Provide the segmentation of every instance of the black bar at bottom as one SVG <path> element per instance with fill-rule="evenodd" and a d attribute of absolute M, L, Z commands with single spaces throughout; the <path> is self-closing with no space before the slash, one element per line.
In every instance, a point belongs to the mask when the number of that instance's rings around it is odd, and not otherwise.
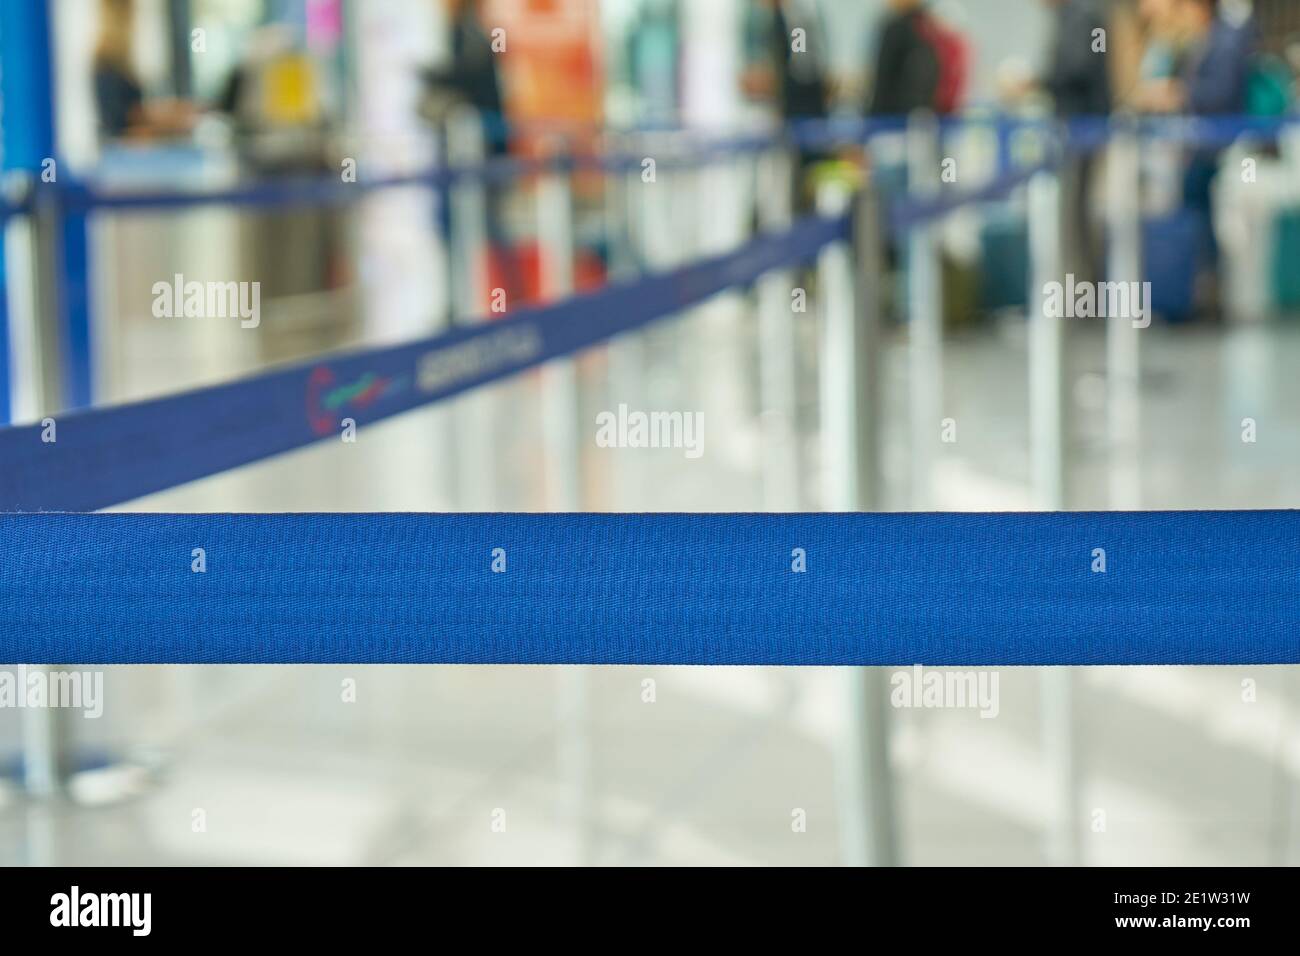
<path fill-rule="evenodd" d="M 698 881 L 695 874 L 677 872 L 667 876 L 606 874 L 597 883 L 581 874 L 487 873 L 478 869 L 453 874 L 412 869 L 98 869 L 5 870 L 0 906 L 5 941 L 77 935 L 81 941 L 152 939 L 167 941 L 317 943 L 337 948 L 351 939 L 372 944 L 389 938 L 399 944 L 413 932 L 433 944 L 428 931 L 500 941 L 515 931 L 539 940 L 562 929 L 570 939 L 608 937 L 620 923 L 632 937 L 677 929 L 679 941 L 700 930 L 742 938 L 782 928 L 808 935 L 900 931 L 911 925 L 927 943 L 945 940 L 1068 942 L 1104 937 L 1143 943 L 1200 939 L 1225 944 L 1292 935 L 1297 927 L 1294 872 L 1282 869 L 901 869 L 782 875 L 737 870 Z"/>

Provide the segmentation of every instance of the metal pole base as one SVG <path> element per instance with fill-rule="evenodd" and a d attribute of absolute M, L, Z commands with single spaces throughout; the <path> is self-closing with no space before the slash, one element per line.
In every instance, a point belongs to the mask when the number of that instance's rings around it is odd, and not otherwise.
<path fill-rule="evenodd" d="M 0 806 L 15 801 L 45 802 L 64 801 L 76 806 L 95 807 L 118 804 L 142 796 L 156 785 L 161 769 L 160 761 L 86 753 L 72 757 L 70 770 L 45 779 L 20 755 L 5 764 L 0 771 Z"/>

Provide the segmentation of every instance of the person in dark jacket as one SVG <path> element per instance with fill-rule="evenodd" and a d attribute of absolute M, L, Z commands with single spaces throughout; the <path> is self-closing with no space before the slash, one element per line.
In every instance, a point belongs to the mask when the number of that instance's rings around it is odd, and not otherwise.
<path fill-rule="evenodd" d="M 482 133 L 485 158 L 506 156 L 512 148 L 497 60 L 501 54 L 494 47 L 492 29 L 483 21 L 483 0 L 444 0 L 450 21 L 450 63 L 447 67 L 424 69 L 421 79 L 434 100 L 449 100 L 471 107 L 477 114 Z M 483 183 L 482 192 L 485 203 L 485 223 L 490 254 L 499 264 L 508 302 L 517 302 L 524 296 L 526 287 L 508 226 L 509 182 L 490 182 Z M 439 221 L 443 234 L 450 241 L 453 229 L 450 194 L 444 194 L 440 207 Z M 458 134 L 449 124 L 443 124 L 444 133 L 450 137 Z M 444 105 L 437 120 L 444 121 L 448 118 Z M 453 277 L 453 282 L 466 282 L 467 276 Z"/>
<path fill-rule="evenodd" d="M 797 4 L 791 0 L 765 0 L 754 9 L 747 23 L 747 41 L 752 61 L 742 78 L 742 86 L 749 97 L 773 103 L 783 122 L 823 118 L 828 115 L 830 103 L 829 88 L 823 44 L 825 39 L 813 4 Z M 796 45 L 795 29 L 802 31 L 802 37 Z"/>
<path fill-rule="evenodd" d="M 504 108 L 496 54 L 490 36 L 482 21 L 479 0 L 447 0 L 451 21 L 451 64 L 446 68 L 425 70 L 424 77 L 426 84 L 474 108 L 482 118 L 489 154 L 498 155 L 507 151 L 504 123 Z"/>
<path fill-rule="evenodd" d="M 1104 41 L 1106 23 L 1100 3 L 1096 0 L 1048 0 L 1055 13 L 1054 33 L 1046 69 L 1041 81 L 1042 88 L 1052 97 L 1055 113 L 1063 118 L 1106 116 L 1111 110 L 1111 91 L 1107 60 L 1104 46 L 1099 47 L 1099 39 Z"/>
<path fill-rule="evenodd" d="M 180 100 L 148 99 L 134 65 L 133 39 L 136 13 L 134 0 L 101 0 L 99 7 L 99 32 L 93 58 L 93 86 L 100 134 L 104 140 L 152 139 L 183 135 L 192 127 L 196 112 L 192 106 Z"/>
<path fill-rule="evenodd" d="M 742 78 L 742 88 L 750 97 L 773 105 L 785 128 L 802 121 L 825 119 L 830 113 L 830 82 L 826 71 L 825 38 L 815 4 L 783 0 L 765 0 L 753 8 L 747 24 L 747 45 L 751 61 Z M 810 171 L 828 155 L 822 150 L 801 142 L 798 148 L 798 166 L 794 178 L 794 208 L 801 213 L 811 210 L 813 198 L 807 188 Z"/>
<path fill-rule="evenodd" d="M 935 48 L 923 33 L 924 18 L 927 14 L 923 0 L 889 0 L 887 14 L 881 25 L 875 60 L 875 76 L 866 110 L 869 116 L 905 116 L 918 110 L 932 110 L 935 106 L 940 77 L 940 66 Z"/>
<path fill-rule="evenodd" d="M 1249 71 L 1256 40 L 1255 24 L 1251 18 L 1234 25 L 1221 14 L 1217 0 L 1177 0 L 1176 7 L 1185 40 L 1185 55 L 1179 77 L 1173 89 L 1171 105 L 1184 112 L 1196 115 L 1236 115 L 1244 112 Z M 1221 151 L 1211 148 L 1191 150 L 1188 157 L 1183 187 L 1185 205 L 1198 220 L 1201 237 L 1200 264 L 1213 266 L 1218 261 L 1218 245 L 1214 235 L 1212 211 L 1212 187 L 1221 162 Z M 1217 306 L 1215 289 L 1209 285 L 1209 292 L 1202 292 L 1202 305 L 1210 310 Z"/>
<path fill-rule="evenodd" d="M 1244 111 L 1250 64 L 1256 41 L 1254 22 L 1250 19 L 1234 25 L 1219 13 L 1217 0 L 1177 0 L 1176 9 L 1186 37 L 1186 53 L 1180 77 L 1182 90 L 1181 109 L 1195 115 L 1237 114 Z"/>
<path fill-rule="evenodd" d="M 785 4 L 779 3 L 775 5 L 772 37 L 774 62 L 778 64 L 780 76 L 780 101 L 783 118 L 792 120 L 827 117 L 829 109 L 829 93 L 822 47 L 823 37 L 819 23 L 809 22 L 813 14 L 796 12 L 792 18 Z M 807 37 L 805 48 L 796 53 L 791 39 L 794 28 L 803 28 Z"/>
<path fill-rule="evenodd" d="M 1107 24 L 1101 0 L 1046 0 L 1054 15 L 1053 31 L 1044 71 L 1039 81 L 1040 88 L 1050 96 L 1055 114 L 1064 121 L 1106 117 L 1113 107 L 1106 49 Z M 1067 269 L 1088 281 L 1099 281 L 1104 275 L 1104 234 L 1093 212 L 1093 181 L 1097 174 L 1097 161 L 1094 154 L 1086 153 L 1071 158 L 1063 167 L 1061 175 L 1062 213 L 1064 233 L 1063 253 Z"/>

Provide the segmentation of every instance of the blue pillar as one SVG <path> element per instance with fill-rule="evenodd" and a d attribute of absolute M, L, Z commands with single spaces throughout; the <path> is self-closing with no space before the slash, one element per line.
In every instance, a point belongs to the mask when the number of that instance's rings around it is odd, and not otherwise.
<path fill-rule="evenodd" d="M 0 427 L 9 424 L 12 420 L 11 393 L 11 361 L 9 341 L 8 301 L 7 284 L 7 264 L 4 247 L 5 217 L 0 217 Z"/>
<path fill-rule="evenodd" d="M 54 83 L 51 42 L 50 5 L 42 0 L 26 3 L 0 4 L 0 78 L 3 100 L 3 167 L 5 171 L 22 170 L 37 172 L 45 158 L 53 156 L 55 142 Z"/>
<path fill-rule="evenodd" d="M 2 166 L 5 176 L 17 171 L 38 171 L 43 158 L 53 155 L 54 133 L 53 77 L 49 46 L 49 8 L 45 2 L 0 4 L 0 131 L 2 135 Z M 0 425 L 11 421 L 11 363 L 8 312 L 7 274 L 0 268 Z M 4 265 L 3 244 L 0 240 L 0 265 Z"/>
<path fill-rule="evenodd" d="M 3 169 L 7 175 L 21 171 L 31 179 L 38 199 L 47 200 L 53 213 L 54 281 L 53 300 L 44 305 L 54 309 L 57 326 L 63 406 L 69 408 L 87 405 L 92 399 L 91 314 L 88 221 L 84 213 L 68 214 L 60 201 L 57 184 L 42 182 L 41 175 L 47 160 L 56 159 L 59 180 L 67 176 L 57 147 L 53 15 L 53 0 L 30 0 L 19 3 L 0 3 L 0 125 L 3 131 Z M 8 359 L 6 355 L 0 373 L 5 406 L 8 398 Z M 8 343 L 7 320 L 5 324 L 4 343 Z"/>
<path fill-rule="evenodd" d="M 44 2 L 0 4 L 0 131 L 2 135 L 2 169 L 7 176 L 15 171 L 37 172 L 43 159 L 53 155 L 54 131 L 53 76 L 49 44 L 50 30 L 48 5 Z M 0 271 L 0 365 L 0 423 L 9 423 L 11 414 L 10 401 L 11 389 L 7 282 Z M 0 263 L 3 263 L 3 245 L 0 241 Z"/>
<path fill-rule="evenodd" d="M 93 347 L 91 326 L 92 310 L 90 279 L 90 259 L 89 216 L 84 212 L 70 212 L 60 207 L 58 211 L 57 244 L 59 259 L 56 270 L 61 359 L 60 366 L 64 409 L 85 408 L 93 403 Z"/>

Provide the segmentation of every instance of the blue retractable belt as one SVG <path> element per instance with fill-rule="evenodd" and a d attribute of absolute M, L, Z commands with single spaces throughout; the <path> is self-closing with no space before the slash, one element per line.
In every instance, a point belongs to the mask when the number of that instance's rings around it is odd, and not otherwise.
<path fill-rule="evenodd" d="M 0 659 L 81 663 L 565 663 L 997 666 L 1087 664 L 1272 664 L 1300 662 L 1300 512 L 1023 514 L 573 515 L 276 514 L 272 515 L 8 515 L 0 518 Z"/>
<path fill-rule="evenodd" d="M 726 289 L 752 282 L 771 269 L 808 260 L 827 244 L 849 236 L 848 217 L 810 218 L 782 235 L 758 238 L 736 251 L 700 261 L 676 271 L 608 287 L 552 306 L 399 346 L 335 354 L 235 382 L 133 404 L 95 409 L 58 417 L 52 432 L 41 424 L 0 430 L 0 511 L 88 511 L 100 509 L 338 435 L 341 423 L 350 417 L 359 427 L 460 393 L 591 346 L 690 306 Z"/>

